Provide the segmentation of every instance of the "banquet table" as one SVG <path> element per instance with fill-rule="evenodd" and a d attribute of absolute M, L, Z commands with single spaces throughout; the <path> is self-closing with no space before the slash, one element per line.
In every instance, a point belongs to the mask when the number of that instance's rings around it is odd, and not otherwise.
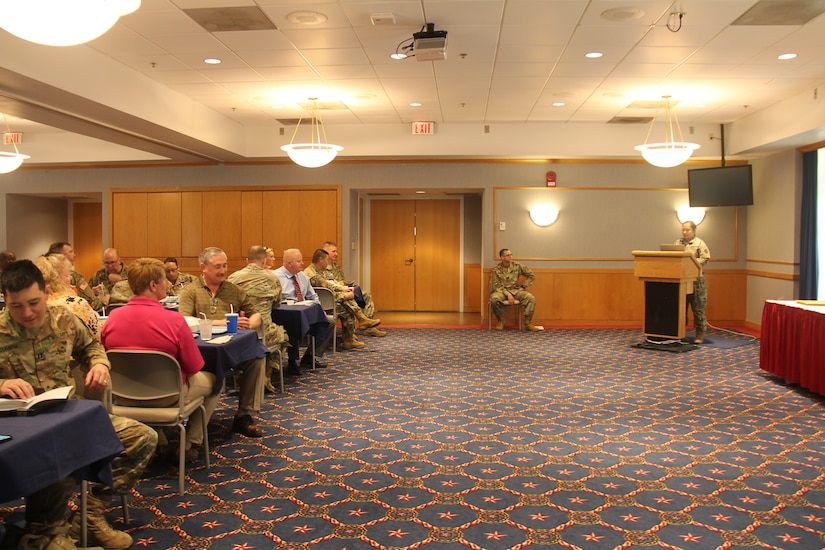
<path fill-rule="evenodd" d="M 265 357 L 269 352 L 265 345 L 259 340 L 257 330 L 238 330 L 229 342 L 223 343 L 214 343 L 202 340 L 200 336 L 196 336 L 196 343 L 204 359 L 204 370 L 216 374 L 216 382 L 214 391 L 216 395 L 220 392 L 227 374 L 237 365 L 252 359 Z M 225 334 L 213 335 L 214 340 Z"/>
<path fill-rule="evenodd" d="M 290 339 L 301 340 L 306 334 L 321 340 L 325 337 L 329 322 L 325 313 L 319 303 L 312 303 L 307 305 L 297 304 L 292 305 L 280 304 L 273 308 L 272 313 L 273 322 L 284 327 Z"/>
<path fill-rule="evenodd" d="M 760 356 L 760 367 L 764 370 L 817 393 L 825 395 L 825 305 L 811 305 L 792 300 L 768 300 L 764 305 L 762 318 Z"/>
<path fill-rule="evenodd" d="M 112 485 L 111 460 L 123 450 L 105 407 L 100 401 L 71 399 L 56 404 L 34 416 L 0 416 L 0 434 L 11 435 L 12 439 L 0 444 L 0 502 L 6 502 L 30 494 L 70 476 L 79 480 L 87 480 Z"/>

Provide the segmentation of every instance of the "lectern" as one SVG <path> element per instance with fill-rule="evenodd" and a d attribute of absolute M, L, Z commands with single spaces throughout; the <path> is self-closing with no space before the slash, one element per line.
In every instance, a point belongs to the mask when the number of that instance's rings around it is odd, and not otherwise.
<path fill-rule="evenodd" d="M 648 336 L 681 339 L 685 337 L 686 296 L 693 293 L 693 283 L 702 272 L 701 266 L 690 251 L 652 251 L 634 250 L 634 274 L 645 283 L 645 303 L 644 334 Z"/>

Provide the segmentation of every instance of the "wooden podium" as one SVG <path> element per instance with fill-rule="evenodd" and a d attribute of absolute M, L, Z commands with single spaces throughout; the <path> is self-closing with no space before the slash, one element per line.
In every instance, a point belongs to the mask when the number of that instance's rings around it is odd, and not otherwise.
<path fill-rule="evenodd" d="M 686 296 L 693 293 L 693 282 L 702 274 L 702 268 L 690 251 L 652 251 L 634 250 L 634 275 L 644 281 L 645 289 L 644 335 L 648 336 L 678 339 L 685 338 L 686 305 Z"/>

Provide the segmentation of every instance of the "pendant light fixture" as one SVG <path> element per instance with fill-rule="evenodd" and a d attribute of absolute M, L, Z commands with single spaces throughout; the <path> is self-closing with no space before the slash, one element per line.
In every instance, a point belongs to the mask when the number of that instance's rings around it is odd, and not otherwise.
<path fill-rule="evenodd" d="M 644 159 L 652 165 L 659 167 L 674 167 L 680 165 L 690 158 L 692 152 L 700 147 L 697 143 L 684 142 L 678 120 L 672 111 L 670 102 L 671 96 L 666 94 L 662 99 L 664 103 L 665 119 L 665 141 L 657 143 L 648 143 L 659 112 L 659 108 L 652 121 L 644 144 L 636 146 L 635 149 L 641 152 Z M 674 130 L 674 123 L 678 133 L 679 141 L 675 141 L 676 137 Z"/>
<path fill-rule="evenodd" d="M 313 168 L 324 166 L 331 162 L 343 148 L 342 146 L 326 143 L 326 136 L 324 127 L 318 111 L 316 96 L 308 98 L 310 103 L 306 106 L 304 113 L 308 112 L 310 117 L 310 143 L 295 143 L 295 139 L 304 119 L 303 113 L 299 119 L 289 145 L 285 145 L 280 148 L 287 152 L 291 160 L 302 167 Z"/>
<path fill-rule="evenodd" d="M 17 144 L 12 141 L 14 152 L 6 152 L 0 151 L 0 174 L 6 174 L 14 171 L 22 165 L 23 161 L 30 158 L 30 155 L 21 154 L 17 148 Z M 7 133 L 12 134 L 5 114 L 2 114 Z"/>
<path fill-rule="evenodd" d="M 133 12 L 139 8 L 141 0 L 3 0 L 0 4 L 0 27 L 24 40 L 48 46 L 72 46 L 90 41 L 100 36 L 113 27 L 120 17 Z"/>

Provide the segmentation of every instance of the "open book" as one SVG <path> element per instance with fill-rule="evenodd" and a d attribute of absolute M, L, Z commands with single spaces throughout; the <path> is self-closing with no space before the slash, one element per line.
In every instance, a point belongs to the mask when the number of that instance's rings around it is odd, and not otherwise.
<path fill-rule="evenodd" d="M 0 412 L 19 411 L 33 411 L 40 408 L 45 407 L 58 401 L 65 400 L 69 397 L 73 390 L 73 386 L 63 386 L 42 393 L 26 399 L 10 399 L 0 398 Z"/>

